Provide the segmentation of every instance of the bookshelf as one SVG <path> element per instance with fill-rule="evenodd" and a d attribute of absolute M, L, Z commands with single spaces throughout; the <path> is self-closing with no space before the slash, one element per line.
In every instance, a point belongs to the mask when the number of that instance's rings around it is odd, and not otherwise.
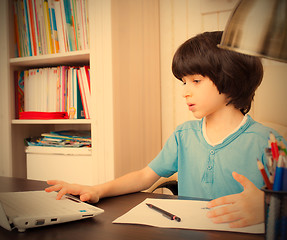
<path fill-rule="evenodd" d="M 59 65 L 63 64 L 68 65 L 73 65 L 80 62 L 85 64 L 89 63 L 90 54 L 90 50 L 80 50 L 82 51 L 77 51 L 62 53 L 49 54 L 43 55 L 26 57 L 14 58 L 10 58 L 10 66 L 13 67 L 35 67 L 40 66 L 42 67 L 54 65 Z"/>
<path fill-rule="evenodd" d="M 5 158 L 2 163 L 3 169 L 1 175 L 27 178 L 26 171 L 27 167 L 24 149 L 24 138 L 31 136 L 38 136 L 43 132 L 71 129 L 82 130 L 91 130 L 92 140 L 92 156 L 88 163 L 82 161 L 86 166 L 86 172 L 82 172 L 83 176 L 89 175 L 93 185 L 113 179 L 126 173 L 144 167 L 161 150 L 161 127 L 159 55 L 159 0 L 139 1 L 122 0 L 120 4 L 115 0 L 89 0 L 90 40 L 90 50 L 16 58 L 13 51 L 13 31 L 9 31 L 13 26 L 13 21 L 11 1 L 5 0 L 0 3 L 0 7 L 6 8 L 10 14 L 1 16 L 6 24 L 5 31 L 8 37 L 5 43 L 8 49 L 8 60 L 2 55 L 1 60 L 8 69 L 4 69 L 6 73 L 4 78 L 7 84 L 4 96 L 8 105 L 6 118 L 0 122 L 8 127 L 5 136 L 7 140 L 5 152 Z M 14 94 L 13 71 L 36 67 L 57 66 L 62 64 L 67 65 L 90 64 L 91 86 L 91 94 L 93 105 L 91 112 L 91 119 L 66 120 L 20 120 L 14 118 Z M 67 174 L 72 175 L 73 171 L 66 172 L 63 165 L 63 176 Z M 124 28 L 125 34 L 121 33 Z M 148 55 L 143 53 L 149 51 Z"/>

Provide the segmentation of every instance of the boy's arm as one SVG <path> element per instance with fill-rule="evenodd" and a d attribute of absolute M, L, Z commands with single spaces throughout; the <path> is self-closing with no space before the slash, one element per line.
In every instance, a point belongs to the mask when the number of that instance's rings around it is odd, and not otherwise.
<path fill-rule="evenodd" d="M 147 189 L 160 178 L 151 168 L 147 166 L 141 170 L 132 172 L 125 175 L 109 182 L 102 184 L 94 186 L 90 186 L 74 184 L 70 184 L 62 181 L 55 180 L 51 180 L 47 181 L 48 185 L 54 185 L 45 189 L 48 192 L 55 191 L 59 191 L 56 199 L 61 199 L 63 195 L 67 193 L 75 195 L 80 195 L 80 199 L 83 201 L 98 202 L 101 198 L 120 195 L 135 192 L 141 191 Z"/>

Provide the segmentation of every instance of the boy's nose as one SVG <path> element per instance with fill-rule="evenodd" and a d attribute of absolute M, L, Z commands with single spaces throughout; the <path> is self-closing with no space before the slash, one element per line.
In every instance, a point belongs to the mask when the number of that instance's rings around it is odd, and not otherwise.
<path fill-rule="evenodd" d="M 191 91 L 188 86 L 185 85 L 183 91 L 182 95 L 183 97 L 184 98 L 192 96 L 191 95 Z"/>

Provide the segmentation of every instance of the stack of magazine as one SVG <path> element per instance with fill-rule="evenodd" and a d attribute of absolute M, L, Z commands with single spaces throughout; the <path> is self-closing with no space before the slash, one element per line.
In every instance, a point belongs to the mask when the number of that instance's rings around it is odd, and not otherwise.
<path fill-rule="evenodd" d="M 34 137 L 28 138 L 27 137 L 26 142 L 28 146 L 37 146 L 58 147 L 72 147 L 76 148 L 83 147 L 91 147 L 91 131 L 87 131 L 65 130 L 67 131 L 54 131 L 47 133 L 42 133 L 40 137 Z"/>

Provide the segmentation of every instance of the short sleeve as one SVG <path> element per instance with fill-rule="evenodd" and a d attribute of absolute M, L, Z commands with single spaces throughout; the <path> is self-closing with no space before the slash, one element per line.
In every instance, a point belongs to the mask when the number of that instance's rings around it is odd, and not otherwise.
<path fill-rule="evenodd" d="M 177 172 L 178 170 L 178 142 L 175 133 L 173 133 L 169 138 L 165 144 L 161 151 L 157 156 L 157 157 L 150 162 L 148 166 L 160 176 L 163 177 L 168 177 Z"/>

